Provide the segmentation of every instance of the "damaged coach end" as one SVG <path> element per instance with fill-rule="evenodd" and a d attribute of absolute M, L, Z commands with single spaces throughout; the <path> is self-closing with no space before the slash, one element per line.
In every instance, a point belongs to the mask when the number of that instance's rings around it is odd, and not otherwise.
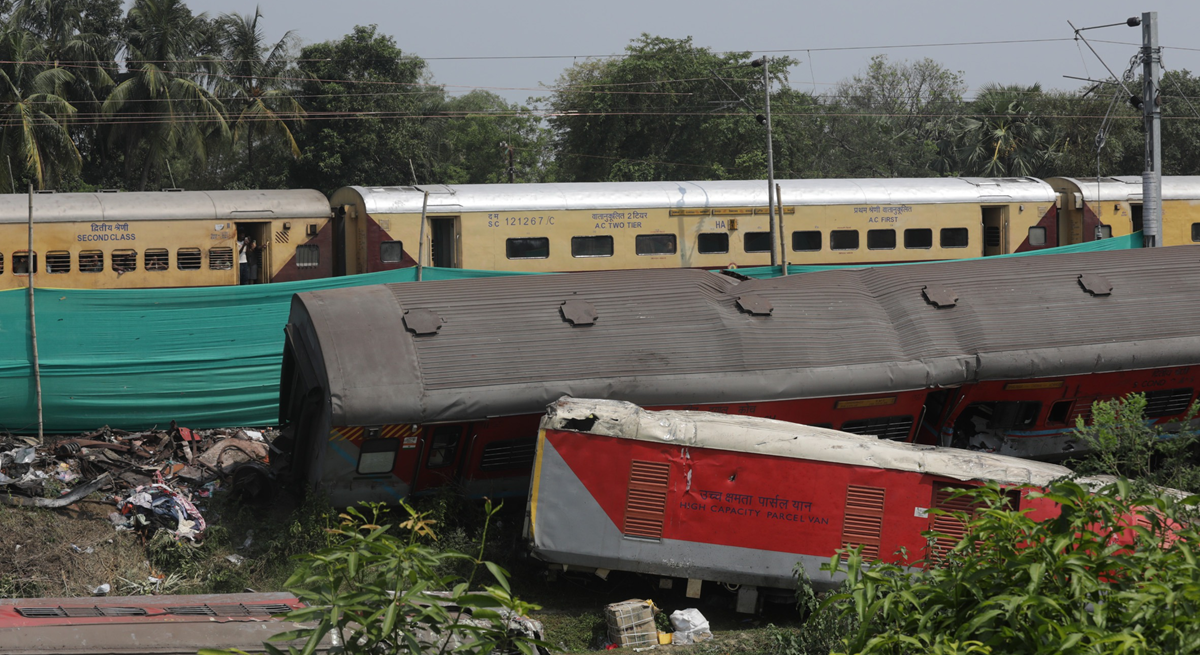
<path fill-rule="evenodd" d="M 590 272 L 419 282 L 317 291 L 295 295 L 288 320 L 280 392 L 280 421 L 292 445 L 283 447 L 300 482 L 323 489 L 339 505 L 368 500 L 389 502 L 451 484 L 474 498 L 525 497 L 543 409 L 563 396 L 629 401 L 651 409 L 683 409 L 770 418 L 898 441 L 1049 460 L 1076 455 L 1085 447 L 1073 432 L 1077 420 L 1089 421 L 1093 402 L 1144 392 L 1147 418 L 1166 425 L 1184 419 L 1200 388 L 1200 246 L 1160 248 L 824 271 L 773 279 L 747 280 L 696 269 Z"/>
<path fill-rule="evenodd" d="M 966 529 L 954 516 L 930 514 L 929 509 L 971 511 L 970 499 L 952 497 L 955 491 L 994 481 L 1008 488 L 1012 508 L 1026 510 L 1034 520 L 1057 516 L 1059 508 L 1047 499 L 1029 498 L 1027 484 L 1038 488 L 1072 473 L 1063 466 L 985 453 L 910 444 L 761 418 L 683 411 L 648 411 L 626 402 L 564 398 L 548 407 L 542 421 L 526 519 L 526 536 L 534 556 L 559 571 L 626 571 L 688 581 L 688 596 L 699 597 L 701 581 L 738 585 L 738 611 L 755 611 L 759 588 L 795 589 L 793 567 L 799 563 L 817 588 L 830 588 L 842 581 L 821 570 L 839 548 L 861 547 L 865 559 L 911 564 L 925 558 L 935 559 L 953 548 Z M 933 530 L 948 536 L 928 543 L 922 532 Z"/>

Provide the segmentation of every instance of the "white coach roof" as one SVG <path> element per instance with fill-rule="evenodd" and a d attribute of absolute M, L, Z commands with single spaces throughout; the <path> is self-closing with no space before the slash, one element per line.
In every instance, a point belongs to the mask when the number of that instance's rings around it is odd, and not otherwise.
<path fill-rule="evenodd" d="M 354 186 L 341 188 L 332 195 L 331 202 L 334 206 L 361 203 L 368 215 L 421 212 L 424 191 L 430 191 L 428 212 L 435 214 L 488 211 L 532 211 L 643 208 L 712 208 L 768 205 L 766 180 L 726 181 L 561 183 L 407 186 Z M 1055 200 L 1055 191 L 1046 182 L 1033 178 L 883 178 L 879 179 L 818 179 L 776 180 L 781 189 L 781 204 L 787 206 L 866 204 L 911 204 L 1012 202 L 1049 203 Z"/>
<path fill-rule="evenodd" d="M 750 453 L 935 475 L 961 480 L 992 480 L 1007 484 L 1029 484 L 1042 486 L 1071 474 L 1071 470 L 1054 464 L 980 452 L 883 440 L 869 435 L 859 435 L 763 418 L 692 411 L 647 411 L 629 402 L 564 397 L 548 407 L 541 424 L 542 429 L 577 431 L 619 438 L 693 447 Z"/>

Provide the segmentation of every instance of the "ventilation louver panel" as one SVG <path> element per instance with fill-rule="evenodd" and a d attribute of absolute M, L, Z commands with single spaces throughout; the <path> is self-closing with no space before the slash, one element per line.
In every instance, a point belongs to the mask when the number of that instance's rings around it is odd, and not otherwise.
<path fill-rule="evenodd" d="M 480 470 L 501 470 L 521 468 L 528 468 L 532 465 L 536 452 L 536 437 L 521 438 L 494 442 L 484 448 L 481 458 Z"/>
<path fill-rule="evenodd" d="M 881 488 L 853 485 L 848 485 L 842 539 L 842 547 L 847 549 L 860 547 L 863 559 L 874 560 L 879 558 L 882 524 L 884 512 L 885 489 Z"/>
<path fill-rule="evenodd" d="M 1165 417 L 1183 413 L 1187 410 L 1190 404 L 1193 392 L 1192 388 L 1182 388 L 1149 392 L 1145 393 L 1146 404 L 1144 416 L 1151 418 Z"/>
<path fill-rule="evenodd" d="M 872 435 L 882 439 L 897 441 L 907 441 L 913 425 L 913 416 L 893 416 L 888 417 L 854 420 L 843 423 L 840 429 L 845 432 L 861 435 Z"/>
<path fill-rule="evenodd" d="M 662 537 L 670 472 L 669 463 L 649 462 L 634 460 L 631 465 L 623 532 L 625 536 L 659 540 Z"/>

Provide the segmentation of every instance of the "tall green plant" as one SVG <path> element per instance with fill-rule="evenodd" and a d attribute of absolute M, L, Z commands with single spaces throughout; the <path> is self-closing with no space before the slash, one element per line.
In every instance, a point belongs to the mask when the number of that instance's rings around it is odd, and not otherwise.
<path fill-rule="evenodd" d="M 225 14 L 218 21 L 224 55 L 220 87 L 229 99 L 228 106 L 234 121 L 234 140 L 246 143 L 247 168 L 254 170 L 255 136 L 273 135 L 283 139 L 293 157 L 300 157 L 300 150 L 288 124 L 302 125 L 305 112 L 299 102 L 291 93 L 286 79 L 292 64 L 291 52 L 297 41 L 294 32 L 289 31 L 274 45 L 267 44 L 258 20 L 263 16 L 256 7 L 254 15 Z M 296 79 L 299 74 L 296 70 L 289 76 Z"/>
<path fill-rule="evenodd" d="M 65 88 L 75 77 L 65 69 L 46 65 L 44 45 L 14 22 L 8 22 L 0 33 L 0 155 L 6 158 L 7 175 L 0 176 L 3 187 L 10 187 L 10 177 L 28 177 L 40 189 L 66 172 L 78 171 L 81 159 L 68 131 L 68 125 L 77 111 L 65 98 Z"/>
<path fill-rule="evenodd" d="M 301 640 L 303 647 L 287 646 L 289 655 L 311 655 L 328 636 L 348 655 L 377 655 L 381 653 L 469 653 L 516 652 L 533 655 L 549 645 L 513 629 L 514 620 L 540 608 L 521 601 L 511 594 L 508 573 L 496 564 L 481 560 L 489 522 L 499 508 L 486 503 L 487 521 L 478 557 L 450 551 L 441 552 L 426 543 L 436 538 L 431 520 L 402 501 L 408 519 L 397 525 L 384 524 L 386 509 L 376 503 L 347 509 L 340 527 L 331 531 L 340 541 L 329 547 L 297 558 L 301 565 L 285 586 L 309 607 L 288 613 L 284 619 L 314 626 L 278 634 L 265 646 L 271 655 L 283 655 L 275 643 Z M 445 572 L 455 560 L 468 560 L 474 565 L 466 579 Z M 479 568 L 486 569 L 494 583 L 473 591 Z M 237 651 L 204 650 L 199 655 L 231 655 Z"/>
<path fill-rule="evenodd" d="M 1077 472 L 1087 475 L 1097 474 L 1128 477 L 1145 483 L 1200 493 L 1200 470 L 1192 459 L 1200 439 L 1192 423 L 1199 406 L 1193 405 L 1183 419 L 1168 430 L 1145 416 L 1147 402 L 1144 394 L 1134 393 L 1122 399 L 1095 402 L 1092 406 L 1092 420 L 1087 424 L 1080 416 L 1074 430 L 1076 437 L 1087 445 L 1089 454 L 1076 465 Z"/>
<path fill-rule="evenodd" d="M 1095 492 L 1075 482 L 1063 481 L 1028 496 L 1049 499 L 1062 507 L 1059 517 L 1035 522 L 1026 512 L 1007 509 L 1002 490 L 994 484 L 966 494 L 986 503 L 947 557 L 925 569 L 909 569 L 883 562 L 865 562 L 858 550 L 838 552 L 826 569 L 846 575 L 846 589 L 826 603 L 844 603 L 844 612 L 859 621 L 860 629 L 843 643 L 847 652 L 874 653 L 1183 653 L 1200 651 L 1200 633 L 1195 618 L 1200 612 L 1200 566 L 1194 553 L 1200 534 L 1183 517 L 1200 503 L 1200 496 L 1179 500 L 1170 495 L 1138 494 L 1128 481 L 1120 481 Z M 1132 528 L 1131 517 L 1141 520 Z"/>
<path fill-rule="evenodd" d="M 223 106 L 206 85 L 216 66 L 202 64 L 209 57 L 199 48 L 207 26 L 204 15 L 194 15 L 181 0 L 137 0 L 128 12 L 126 37 L 123 48 L 127 69 L 102 106 L 103 113 L 111 121 L 110 142 L 124 146 L 127 167 L 140 155 L 142 164 L 138 189 L 144 191 L 152 171 L 176 153 L 203 160 L 212 143 L 228 140 L 229 134 Z"/>

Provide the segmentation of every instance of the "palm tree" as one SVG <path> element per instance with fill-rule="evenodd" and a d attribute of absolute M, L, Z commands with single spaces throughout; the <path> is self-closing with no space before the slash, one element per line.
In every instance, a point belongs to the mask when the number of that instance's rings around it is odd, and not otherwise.
<path fill-rule="evenodd" d="M 38 188 L 43 188 L 66 172 L 76 172 L 82 159 L 68 131 L 68 125 L 76 110 L 64 97 L 64 90 L 75 78 L 64 68 L 45 66 L 45 53 L 37 38 L 20 27 L 9 22 L 0 33 L 0 94 L 0 154 L 4 155 L 9 175 L 3 177 L 4 186 L 14 186 L 9 182 L 19 171 L 28 176 Z"/>
<path fill-rule="evenodd" d="M 142 147 L 142 166 L 139 189 L 146 187 L 150 171 L 173 154 L 180 153 L 204 160 L 213 142 L 228 139 L 229 132 L 222 104 L 205 85 L 214 72 L 211 60 L 197 48 L 206 26 L 204 14 L 195 15 L 179 0 L 137 0 L 128 12 L 128 33 L 122 46 L 127 70 L 102 106 L 103 113 L 113 121 L 110 142 L 124 144 L 128 167 Z"/>
<path fill-rule="evenodd" d="M 266 46 L 258 21 L 263 16 L 257 7 L 253 17 L 239 15 L 235 13 L 223 15 L 218 23 L 222 26 L 221 40 L 225 55 L 224 68 L 225 75 L 221 86 L 223 94 L 231 98 L 229 116 L 237 116 L 234 126 L 235 140 L 245 140 L 247 149 L 247 166 L 253 170 L 256 127 L 260 126 L 265 133 L 282 137 L 290 147 L 293 157 L 299 157 L 300 151 L 287 121 L 291 120 L 301 125 L 305 113 L 299 102 L 291 96 L 284 79 L 291 65 L 290 53 L 296 41 L 295 33 L 288 31 L 274 46 Z"/>
<path fill-rule="evenodd" d="M 971 113 L 960 120 L 951 138 L 955 158 L 960 174 L 997 177 L 1008 176 L 1042 176 L 1050 172 L 1060 150 L 1053 131 L 1035 109 L 1034 104 L 1042 92 L 1038 83 L 1028 87 L 991 85 L 985 86 L 971 105 Z"/>

